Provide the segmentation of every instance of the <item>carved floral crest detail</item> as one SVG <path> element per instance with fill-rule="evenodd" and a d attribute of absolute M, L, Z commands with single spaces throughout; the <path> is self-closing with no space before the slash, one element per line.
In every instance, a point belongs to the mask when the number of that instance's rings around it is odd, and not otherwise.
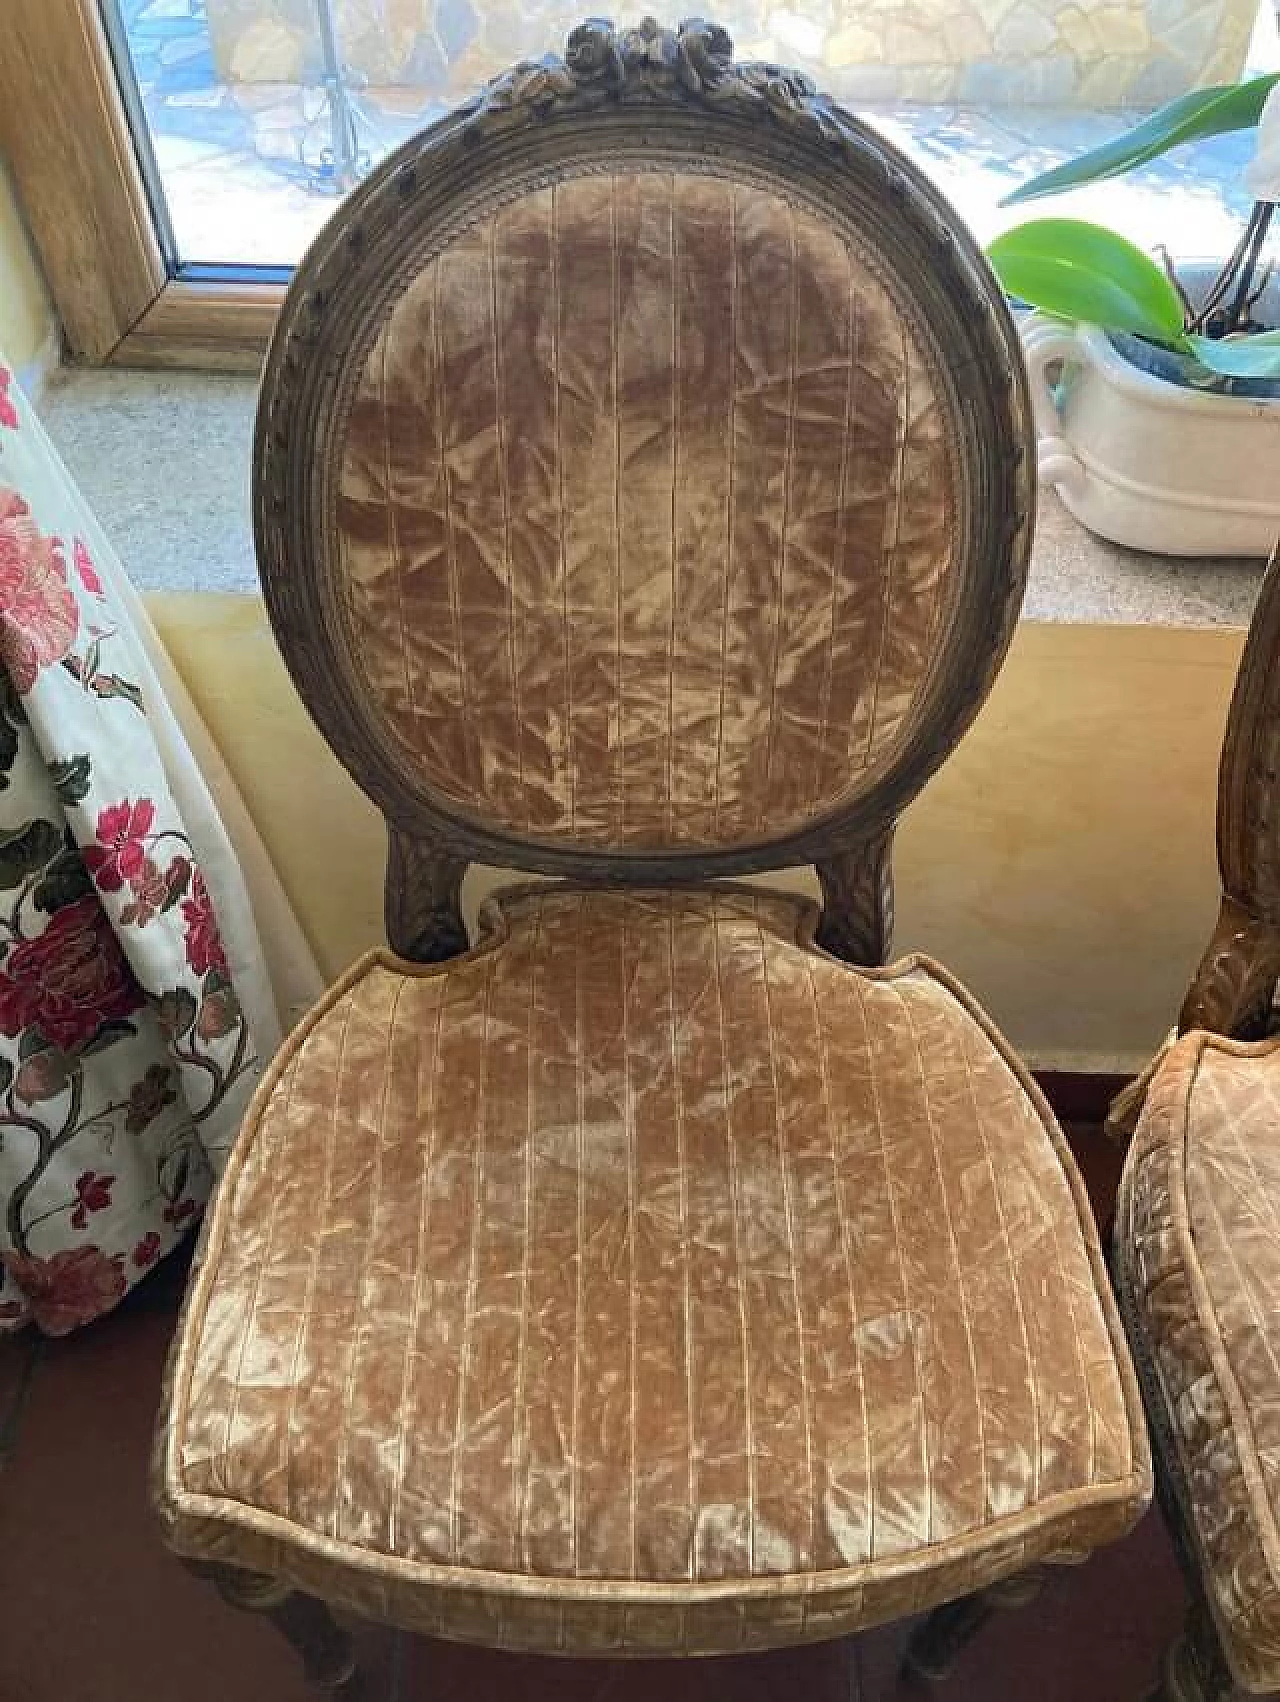
<path fill-rule="evenodd" d="M 845 143 L 862 134 L 857 122 L 816 91 L 811 80 L 799 72 L 766 62 L 734 62 L 732 41 L 724 27 L 703 19 L 688 19 L 672 30 L 648 16 L 639 25 L 619 29 L 608 19 L 590 18 L 570 31 L 563 59 L 554 55 L 520 63 L 492 82 L 461 110 L 459 117 L 500 122 L 503 114 L 520 117 L 549 112 L 567 101 L 579 106 L 593 99 L 631 101 L 683 95 L 713 106 L 767 111 L 774 117 L 818 131 L 828 142 Z"/>

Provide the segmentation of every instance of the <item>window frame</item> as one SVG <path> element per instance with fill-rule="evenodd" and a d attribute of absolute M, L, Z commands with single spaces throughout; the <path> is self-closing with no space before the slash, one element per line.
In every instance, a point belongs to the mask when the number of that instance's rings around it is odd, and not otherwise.
<path fill-rule="evenodd" d="M 4 0 L 4 51 L 0 58 L 0 139 L 59 316 L 68 357 L 96 365 L 258 370 L 285 293 L 280 282 L 175 276 L 165 260 L 98 0 Z"/>

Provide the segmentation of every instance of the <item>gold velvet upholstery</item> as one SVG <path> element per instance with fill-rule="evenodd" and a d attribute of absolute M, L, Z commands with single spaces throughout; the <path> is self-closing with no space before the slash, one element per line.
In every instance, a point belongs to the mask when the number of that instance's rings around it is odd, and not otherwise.
<path fill-rule="evenodd" d="M 471 953 L 425 968 L 376 952 L 357 964 L 292 1037 L 257 1096 L 221 1187 L 177 1354 L 158 1488 L 171 1542 L 183 1553 L 267 1573 L 369 1614 L 445 1636 L 554 1652 L 707 1653 L 831 1636 L 928 1606 L 1046 1558 L 1075 1558 L 1129 1528 L 1149 1495 L 1145 1431 L 1087 1206 L 1067 1148 L 1037 1091 L 970 1000 L 927 959 L 857 972 L 814 947 L 812 905 L 750 890 L 588 892 L 541 886 L 491 901 Z"/>
<path fill-rule="evenodd" d="M 1280 1241 L 1280 1041 L 1246 1044 L 1195 1031 L 1175 1044 L 1155 1072 L 1127 1159 L 1116 1228 L 1138 1350 L 1151 1367 L 1148 1398 L 1157 1403 L 1165 1442 L 1175 1453 L 1184 1517 L 1224 1653 L 1237 1681 L 1256 1693 L 1280 1688 Z"/>
<path fill-rule="evenodd" d="M 337 591 L 362 689 L 411 763 L 450 808 L 490 828 L 608 849 L 731 845 L 779 838 L 836 809 L 898 752 L 949 626 L 958 494 L 936 355 L 854 238 L 795 199 L 717 171 L 697 170 L 574 175 L 487 212 L 422 266 L 388 311 L 352 401 L 336 483 Z"/>

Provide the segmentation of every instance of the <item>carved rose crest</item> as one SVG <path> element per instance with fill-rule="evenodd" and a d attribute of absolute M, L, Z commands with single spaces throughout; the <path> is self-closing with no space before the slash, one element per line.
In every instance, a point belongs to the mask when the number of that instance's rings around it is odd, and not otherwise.
<path fill-rule="evenodd" d="M 532 111 L 544 114 L 563 102 L 588 98 L 635 100 L 680 93 L 711 104 L 763 109 L 787 122 L 807 124 L 829 141 L 839 143 L 853 134 L 854 122 L 815 91 L 813 83 L 804 74 L 768 63 L 734 63 L 732 39 L 722 26 L 704 19 L 688 19 L 673 30 L 648 16 L 638 25 L 619 30 L 608 19 L 592 18 L 575 27 L 569 35 L 563 60 L 553 55 L 519 64 L 492 82 L 459 113 L 470 119 L 498 121 Z"/>

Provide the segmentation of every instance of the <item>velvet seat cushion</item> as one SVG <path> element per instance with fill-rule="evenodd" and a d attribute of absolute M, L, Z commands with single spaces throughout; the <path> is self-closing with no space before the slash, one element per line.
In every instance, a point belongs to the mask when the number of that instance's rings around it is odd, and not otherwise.
<path fill-rule="evenodd" d="M 434 1635 L 554 1652 L 704 1653 L 821 1638 L 918 1610 L 1047 1558 L 1076 1558 L 1128 1529 L 1148 1501 L 1149 1465 L 1140 1406 L 1082 1190 L 1060 1133 L 1034 1087 L 966 995 L 925 959 L 857 972 L 813 947 L 808 903 L 737 888 L 595 893 L 540 885 L 490 902 L 469 955 L 420 969 L 377 951 L 356 965 L 293 1035 L 259 1094 L 230 1160 L 174 1357 L 158 1464 L 160 1502 L 177 1550 L 271 1574 L 340 1604 Z"/>
<path fill-rule="evenodd" d="M 1236 1681 L 1254 1692 L 1280 1689 L 1280 1202 L 1280 1041 L 1246 1044 L 1195 1032 L 1172 1047 L 1155 1074 L 1126 1164 L 1117 1223 L 1117 1256 L 1123 1260 L 1139 1355 L 1147 1362 L 1151 1399 L 1164 1414 L 1168 1443 L 1176 1451 L 1200 1573 Z"/>

